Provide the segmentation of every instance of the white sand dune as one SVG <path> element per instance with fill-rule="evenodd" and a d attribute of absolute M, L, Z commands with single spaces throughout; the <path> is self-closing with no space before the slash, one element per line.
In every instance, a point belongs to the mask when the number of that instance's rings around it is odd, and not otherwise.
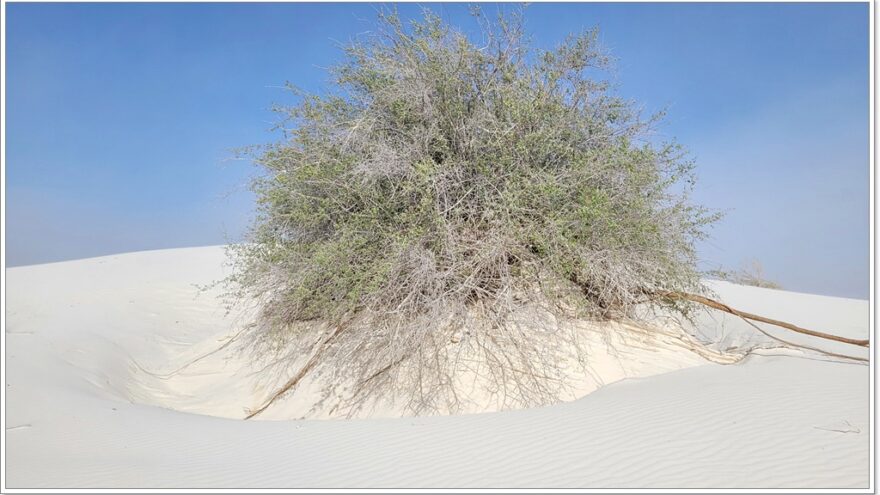
<path fill-rule="evenodd" d="M 175 373 L 179 367 L 221 346 L 247 319 L 227 316 L 214 290 L 200 293 L 197 286 L 223 277 L 224 252 L 217 246 L 136 253 L 7 270 L 6 383 L 6 483 L 9 488 L 68 487 L 119 488 L 461 487 L 726 488 L 870 488 L 870 373 L 867 365 L 841 362 L 817 354 L 774 349 L 761 350 L 735 365 L 715 364 L 689 349 L 676 335 L 621 337 L 612 347 L 592 346 L 598 364 L 585 375 L 580 399 L 536 409 L 452 416 L 326 420 L 288 420 L 294 417 L 326 417 L 325 411 L 310 412 L 313 399 L 305 389 L 268 410 L 263 418 L 284 421 L 241 421 L 245 408 L 257 405 L 273 388 L 259 380 L 243 356 L 224 348 Z M 720 299 L 735 307 L 819 330 L 863 338 L 869 334 L 869 302 L 712 283 Z M 693 333 L 715 343 L 718 358 L 742 346 L 772 342 L 735 317 L 706 312 L 699 320 Z M 761 327 L 785 339 L 866 358 L 866 350 Z"/>

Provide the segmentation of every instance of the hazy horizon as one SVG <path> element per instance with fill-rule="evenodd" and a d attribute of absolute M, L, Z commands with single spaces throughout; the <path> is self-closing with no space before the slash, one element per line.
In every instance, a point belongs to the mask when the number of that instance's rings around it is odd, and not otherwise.
<path fill-rule="evenodd" d="M 376 4 L 7 4 L 5 243 L 7 267 L 145 250 L 239 242 L 253 211 L 253 199 L 245 186 L 255 168 L 232 159 L 234 148 L 278 140 L 270 106 L 292 100 L 281 88 L 288 81 L 316 93 L 329 86 L 325 68 L 340 58 L 338 44 L 374 27 Z M 566 34 L 599 25 L 602 42 L 616 59 L 617 93 L 643 104 L 646 112 L 669 109 L 659 137 L 674 138 L 688 148 L 697 165 L 696 202 L 728 213 L 698 248 L 703 268 L 736 269 L 749 260 L 761 261 L 766 277 L 793 291 L 867 299 L 869 295 L 869 87 L 868 4 L 536 4 L 525 9 L 526 26 L 537 46 L 549 47 L 561 42 Z M 476 29 L 465 4 L 427 4 L 466 33 Z M 405 18 L 418 15 L 418 4 L 398 5 Z M 483 5 L 487 13 L 500 4 Z"/>

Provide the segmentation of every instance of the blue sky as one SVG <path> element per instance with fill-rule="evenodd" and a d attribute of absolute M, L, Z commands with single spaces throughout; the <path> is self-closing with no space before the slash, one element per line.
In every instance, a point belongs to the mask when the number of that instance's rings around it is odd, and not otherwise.
<path fill-rule="evenodd" d="M 71 259 L 137 250 L 216 244 L 239 239 L 251 216 L 253 201 L 245 183 L 256 171 L 248 163 L 232 160 L 234 148 L 273 141 L 271 104 L 291 101 L 281 87 L 287 80 L 314 92 L 326 87 L 329 79 L 324 69 L 339 58 L 338 44 L 372 28 L 377 4 L 7 4 L 6 124 L 6 257 L 9 266 Z M 617 93 L 640 102 L 646 111 L 669 110 L 658 134 L 684 143 L 697 161 L 699 180 L 695 200 L 728 214 L 712 231 L 712 239 L 699 246 L 702 266 L 736 268 L 749 259 L 761 260 L 767 276 L 790 290 L 862 298 L 869 295 L 869 147 L 868 4 L 538 4 L 526 8 L 526 26 L 538 47 L 552 47 L 568 34 L 599 25 L 603 43 L 617 59 Z M 468 32 L 476 28 L 463 4 L 400 4 L 403 16 L 416 16 L 425 5 Z M 487 4 L 483 11 L 493 12 L 499 4 Z"/>

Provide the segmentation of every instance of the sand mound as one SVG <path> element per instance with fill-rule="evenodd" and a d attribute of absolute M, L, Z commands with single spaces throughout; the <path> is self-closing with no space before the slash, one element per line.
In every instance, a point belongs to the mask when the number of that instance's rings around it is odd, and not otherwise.
<path fill-rule="evenodd" d="M 590 367 L 571 372 L 577 385 L 567 403 L 538 409 L 466 416 L 345 421 L 235 421 L 206 417 L 241 418 L 275 387 L 232 346 L 222 346 L 247 320 L 247 315 L 227 315 L 215 292 L 200 293 L 197 286 L 223 277 L 223 250 L 213 247 L 135 253 L 7 270 L 6 385 L 7 481 L 11 487 L 222 487 L 414 486 L 771 487 L 864 487 L 868 484 L 869 367 L 838 363 L 818 356 L 771 349 L 730 367 L 711 363 L 735 356 L 742 348 L 770 342 L 733 316 L 705 313 L 694 332 L 715 346 L 699 353 L 685 334 L 669 329 L 645 333 L 637 328 L 582 327 L 582 344 L 591 355 Z M 806 326 L 855 337 L 868 335 L 868 302 L 714 283 L 717 292 L 729 304 Z M 320 401 L 315 382 L 302 388 L 265 412 L 261 419 L 333 418 L 333 401 Z M 784 334 L 824 348 L 867 356 L 866 350 Z M 392 404 L 370 412 L 373 417 L 398 417 L 402 411 Z M 493 411 L 489 401 L 467 412 Z"/>
<path fill-rule="evenodd" d="M 58 312 L 64 326 L 40 323 L 40 334 L 63 348 L 65 375 L 77 376 L 91 385 L 90 394 L 198 414 L 239 419 L 245 417 L 247 409 L 259 405 L 298 369 L 296 365 L 266 369 L 267 361 L 255 361 L 233 340 L 250 320 L 247 313 L 226 314 L 218 289 L 202 293 L 199 287 L 218 279 L 223 254 L 220 248 L 189 249 L 145 252 L 19 269 L 23 285 L 10 304 L 15 309 L 36 311 L 47 297 L 64 310 Z M 576 327 L 578 347 L 564 358 L 570 370 L 570 389 L 562 399 L 575 400 L 605 385 L 627 378 L 639 378 L 707 363 L 706 357 L 728 358 L 721 353 L 711 356 L 695 352 L 694 342 L 683 332 L 672 328 L 647 330 L 631 326 L 582 323 Z M 342 418 L 338 402 L 321 396 L 321 377 L 309 378 L 294 392 L 261 415 L 257 419 Z M 363 417 L 398 417 L 406 414 L 401 401 L 390 401 L 358 414 Z M 472 393 L 466 413 L 491 412 L 500 408 L 496 398 Z M 14 312 L 10 331 L 32 331 L 19 324 Z M 588 354 L 589 366 L 579 366 L 576 353 Z M 76 280 L 77 284 L 57 284 L 56 280 Z"/>

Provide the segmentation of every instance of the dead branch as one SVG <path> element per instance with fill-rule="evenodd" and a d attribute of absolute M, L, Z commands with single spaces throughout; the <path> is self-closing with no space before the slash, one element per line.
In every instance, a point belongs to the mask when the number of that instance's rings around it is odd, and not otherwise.
<path fill-rule="evenodd" d="M 742 318 L 774 325 L 799 333 L 829 340 L 865 347 L 869 347 L 869 340 L 854 339 L 807 329 L 785 322 L 738 310 L 731 307 L 718 301 L 699 295 L 681 292 L 661 291 L 663 292 L 655 292 L 656 295 L 663 298 L 687 300 L 699 303 L 715 309 L 729 313 Z"/>
<path fill-rule="evenodd" d="M 341 325 L 319 345 L 316 352 L 302 368 L 257 409 L 249 413 L 244 419 L 250 419 L 260 414 L 275 402 L 279 398 L 295 387 L 319 362 L 324 352 L 332 341 L 342 332 L 345 327 Z"/>
<path fill-rule="evenodd" d="M 163 380 L 168 379 L 180 373 L 187 368 L 200 361 L 223 350 L 228 347 L 238 339 L 249 328 L 246 326 L 230 337 L 221 345 L 187 362 L 178 368 L 168 373 L 161 373 L 149 371 L 134 359 L 131 360 L 139 370 L 149 375 Z"/>

